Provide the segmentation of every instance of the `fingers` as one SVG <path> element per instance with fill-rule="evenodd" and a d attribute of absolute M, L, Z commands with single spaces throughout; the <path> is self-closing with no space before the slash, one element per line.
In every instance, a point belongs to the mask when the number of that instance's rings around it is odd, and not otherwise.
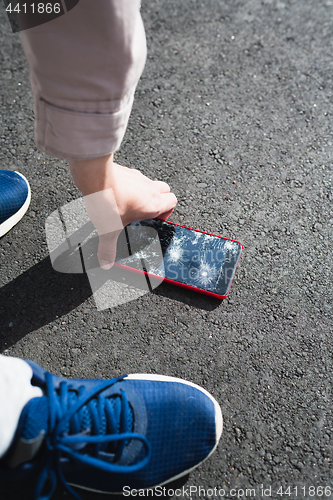
<path fill-rule="evenodd" d="M 121 231 L 117 231 L 109 234 L 100 235 L 99 238 L 98 255 L 97 255 L 99 263 L 102 269 L 109 270 L 114 264 L 116 256 L 117 244 L 118 237 Z"/>
<path fill-rule="evenodd" d="M 173 209 L 169 210 L 169 211 L 162 214 L 157 217 L 157 219 L 164 221 L 165 221 L 169 218 L 172 213 L 174 209 Z"/>
<path fill-rule="evenodd" d="M 153 181 L 156 186 L 158 187 L 159 191 L 161 194 L 166 193 L 170 193 L 170 186 L 166 183 L 162 181 Z"/>
<path fill-rule="evenodd" d="M 174 209 L 177 203 L 177 199 L 175 195 L 172 193 L 163 193 L 165 194 L 161 194 L 160 201 L 160 208 L 157 217 L 158 218 L 162 220 L 165 220 L 170 216 Z"/>

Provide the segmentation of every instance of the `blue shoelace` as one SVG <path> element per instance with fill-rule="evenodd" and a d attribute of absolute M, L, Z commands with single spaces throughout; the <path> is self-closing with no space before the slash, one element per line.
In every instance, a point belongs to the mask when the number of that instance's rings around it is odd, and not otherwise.
<path fill-rule="evenodd" d="M 125 377 L 103 381 L 88 391 L 82 385 L 78 392 L 70 388 L 68 381 L 61 381 L 59 390 L 54 389 L 53 375 L 46 372 L 45 376 L 49 409 L 49 427 L 47 435 L 45 456 L 43 460 L 44 465 L 39 477 L 35 493 L 35 500 L 49 500 L 54 492 L 59 478 L 67 491 L 80 500 L 80 496 L 69 486 L 62 472 L 60 464 L 62 457 L 111 473 L 128 473 L 136 471 L 143 467 L 149 462 L 151 454 L 150 444 L 144 436 L 134 432 L 130 429 L 131 412 L 126 393 L 122 389 L 111 397 L 105 397 L 104 391 Z M 138 440 L 143 443 L 146 453 L 145 457 L 139 462 L 132 465 L 116 465 L 126 445 L 132 439 Z M 47 492 L 42 493 L 48 481 L 50 485 Z M 87 446 L 90 454 L 85 454 L 84 449 L 87 453 Z M 104 460 L 99 457 L 103 456 Z M 89 423 L 89 427 L 85 426 Z M 79 452 L 81 448 L 83 452 Z"/>

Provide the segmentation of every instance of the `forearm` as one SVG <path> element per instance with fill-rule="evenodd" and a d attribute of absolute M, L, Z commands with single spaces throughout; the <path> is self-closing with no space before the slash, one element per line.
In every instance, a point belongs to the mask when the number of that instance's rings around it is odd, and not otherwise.
<path fill-rule="evenodd" d="M 124 135 L 132 106 L 135 89 L 143 69 L 146 56 L 146 48 L 145 35 L 140 13 L 140 0 L 104 0 L 100 3 L 89 0 L 80 0 L 79 4 L 65 15 L 46 24 L 21 32 L 21 39 L 30 67 L 32 88 L 35 102 L 35 133 L 38 147 L 48 154 L 65 159 L 92 159 L 108 155 L 118 149 Z"/>

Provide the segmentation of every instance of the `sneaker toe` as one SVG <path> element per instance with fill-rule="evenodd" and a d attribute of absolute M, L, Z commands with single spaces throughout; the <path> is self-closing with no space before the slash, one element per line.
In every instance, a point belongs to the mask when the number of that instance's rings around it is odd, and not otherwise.
<path fill-rule="evenodd" d="M 0 170 L 0 190 L 1 194 L 0 201 L 0 237 L 10 230 L 24 215 L 30 203 L 30 188 L 28 182 L 23 175 L 13 171 Z"/>
<path fill-rule="evenodd" d="M 67 478 L 71 484 L 96 492 L 113 493 L 121 493 L 130 489 L 144 489 L 157 487 L 179 478 L 189 473 L 212 454 L 217 445 L 222 432 L 222 415 L 219 405 L 208 392 L 192 383 L 166 376 L 150 375 L 139 375 L 129 375 L 121 384 L 129 397 L 129 401 L 133 408 L 136 422 L 134 431 L 145 435 L 151 445 L 151 457 L 147 465 L 135 471 L 124 474 L 105 472 L 98 470 L 79 469 L 71 471 Z M 123 453 L 127 457 L 126 464 L 122 459 L 122 464 L 132 465 L 144 458 L 144 446 L 136 448 L 136 453 Z M 130 396 L 134 394 L 139 395 L 137 399 Z"/>

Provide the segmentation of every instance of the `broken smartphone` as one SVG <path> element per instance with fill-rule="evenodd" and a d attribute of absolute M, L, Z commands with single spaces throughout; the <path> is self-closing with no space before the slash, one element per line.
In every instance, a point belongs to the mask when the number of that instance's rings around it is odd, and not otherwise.
<path fill-rule="evenodd" d="M 116 261 L 115 265 L 131 269 L 136 272 L 143 273 L 151 279 L 155 278 L 185 288 L 221 299 L 226 298 L 229 292 L 231 285 L 243 248 L 242 244 L 236 241 L 186 227 L 177 224 L 156 219 L 135 222 L 125 227 L 118 239 Z M 160 245 L 159 251 L 157 251 L 156 244 L 152 244 L 155 239 L 157 232 Z"/>

